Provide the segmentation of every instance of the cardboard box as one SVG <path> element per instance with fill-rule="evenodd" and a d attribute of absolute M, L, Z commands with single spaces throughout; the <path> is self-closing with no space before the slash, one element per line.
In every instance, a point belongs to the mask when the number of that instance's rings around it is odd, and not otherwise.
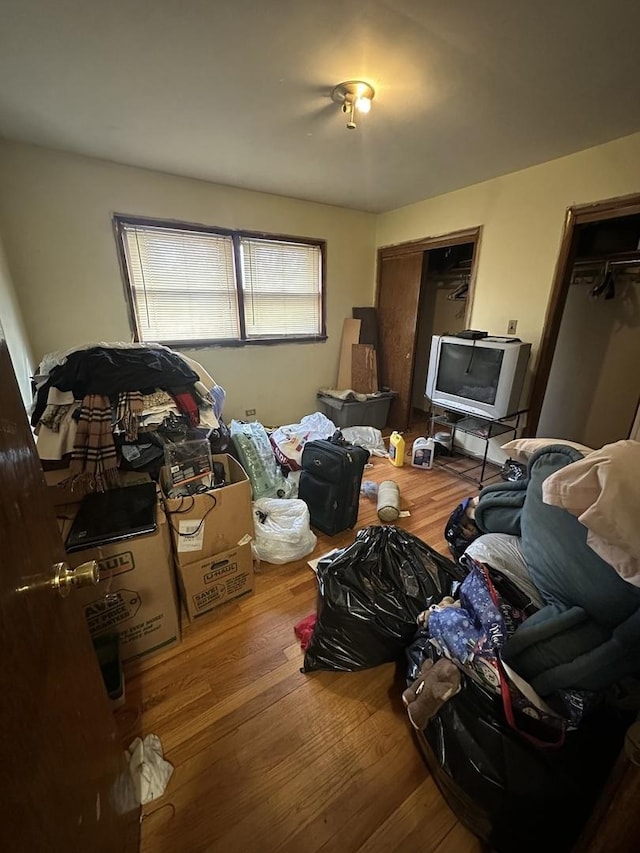
<path fill-rule="evenodd" d="M 186 566 L 237 547 L 246 536 L 253 537 L 254 533 L 251 483 L 242 466 L 232 457 L 227 454 L 213 455 L 213 461 L 222 463 L 225 471 L 225 481 L 228 485 L 204 493 L 186 497 L 172 498 L 167 497 L 170 482 L 167 469 L 162 469 L 160 478 L 164 497 L 164 506 L 167 513 L 174 545 L 175 558 L 178 566 Z"/>
<path fill-rule="evenodd" d="M 72 568 L 90 560 L 97 560 L 100 573 L 100 582 L 97 586 L 73 590 L 72 594 L 83 606 L 91 636 L 97 636 L 116 631 L 119 635 L 122 662 L 130 661 L 176 645 L 180 639 L 179 609 L 170 532 L 165 513 L 159 503 L 157 513 L 157 527 L 156 532 L 100 547 L 67 554 L 66 559 Z M 78 504 L 68 507 L 62 522 L 63 539 L 66 537 Z"/>
<path fill-rule="evenodd" d="M 251 544 L 247 543 L 235 548 L 192 564 L 178 566 L 177 571 L 183 602 L 190 622 L 221 604 L 253 590 L 254 580 L 253 560 Z"/>

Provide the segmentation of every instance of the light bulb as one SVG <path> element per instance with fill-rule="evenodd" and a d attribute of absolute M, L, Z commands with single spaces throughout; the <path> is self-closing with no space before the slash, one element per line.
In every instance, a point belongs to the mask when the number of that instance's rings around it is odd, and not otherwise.
<path fill-rule="evenodd" d="M 347 101 L 349 117 L 347 123 L 347 129 L 356 129 L 355 114 L 355 109 L 356 105 L 355 101 Z"/>
<path fill-rule="evenodd" d="M 369 113 L 371 106 L 371 100 L 366 97 L 358 97 L 355 102 L 356 109 L 360 112 L 364 114 Z"/>

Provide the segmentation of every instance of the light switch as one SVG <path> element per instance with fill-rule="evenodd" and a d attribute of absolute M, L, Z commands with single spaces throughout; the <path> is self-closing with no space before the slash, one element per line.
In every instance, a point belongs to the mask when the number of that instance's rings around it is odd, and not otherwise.
<path fill-rule="evenodd" d="M 508 323 L 507 330 L 507 334 L 512 335 L 516 333 L 517 324 L 518 320 L 510 320 Z"/>

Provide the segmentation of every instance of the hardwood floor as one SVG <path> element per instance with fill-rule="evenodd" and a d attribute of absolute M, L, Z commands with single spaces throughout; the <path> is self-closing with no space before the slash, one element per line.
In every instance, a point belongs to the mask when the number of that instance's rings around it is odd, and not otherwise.
<path fill-rule="evenodd" d="M 201 851 L 256 853 L 387 853 L 401 849 L 453 853 L 479 853 L 482 844 L 460 825 L 438 791 L 424 763 L 401 702 L 404 667 L 390 664 L 354 673 L 320 672 L 301 674 L 303 655 L 292 628 L 297 622 L 315 611 L 316 582 L 307 560 L 353 541 L 355 530 L 330 538 L 320 534 L 314 554 L 284 566 L 263 563 L 258 570 L 254 593 L 221 606 L 194 624 L 184 622 L 183 641 L 178 647 L 126 671 L 126 705 L 117 712 L 124 745 L 137 734 L 157 733 L 175 770 L 163 798 L 144 807 L 141 853 L 197 853 Z M 455 504 L 478 489 L 444 472 L 393 467 L 386 459 L 375 458 L 363 477 L 378 482 L 393 478 L 400 486 L 403 507 L 412 513 L 399 524 L 447 555 L 442 529 Z M 378 523 L 375 500 L 361 497 L 358 527 Z"/>

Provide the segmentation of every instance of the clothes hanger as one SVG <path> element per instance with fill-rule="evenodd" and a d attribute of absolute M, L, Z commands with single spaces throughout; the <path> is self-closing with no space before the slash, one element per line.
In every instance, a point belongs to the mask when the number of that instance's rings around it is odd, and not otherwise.
<path fill-rule="evenodd" d="M 447 299 L 451 301 L 455 301 L 466 300 L 468 294 L 469 284 L 469 277 L 467 276 L 463 282 L 452 294 L 448 295 Z"/>
<path fill-rule="evenodd" d="M 613 270 L 609 261 L 605 262 L 603 274 L 601 279 L 593 288 L 590 294 L 593 298 L 597 298 L 604 294 L 604 300 L 611 300 L 615 298 L 615 271 Z"/>

